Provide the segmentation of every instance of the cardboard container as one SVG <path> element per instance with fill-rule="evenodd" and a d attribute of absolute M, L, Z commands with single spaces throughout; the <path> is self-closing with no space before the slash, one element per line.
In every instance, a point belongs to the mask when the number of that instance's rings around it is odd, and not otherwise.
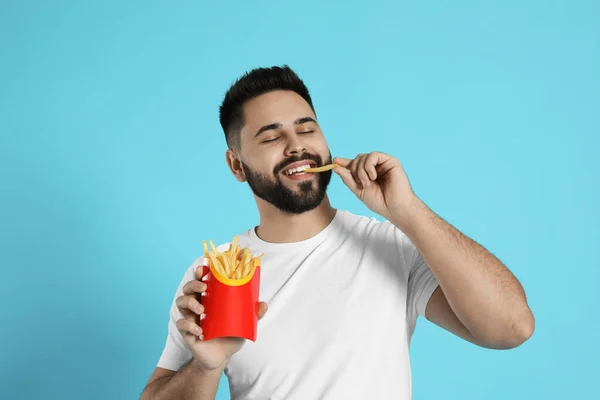
<path fill-rule="evenodd" d="M 200 297 L 200 302 L 204 307 L 206 316 L 200 323 L 205 340 L 227 336 L 244 338 L 256 342 L 257 331 L 259 298 L 260 276 L 260 265 L 256 266 L 245 278 L 234 280 L 222 275 L 212 267 L 209 258 L 204 258 L 204 268 L 208 270 L 207 277 L 203 280 L 207 285 L 207 289 L 204 295 Z"/>

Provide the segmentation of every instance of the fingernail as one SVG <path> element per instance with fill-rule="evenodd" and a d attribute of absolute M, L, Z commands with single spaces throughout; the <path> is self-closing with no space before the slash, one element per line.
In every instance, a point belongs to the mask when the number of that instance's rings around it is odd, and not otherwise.
<path fill-rule="evenodd" d="M 201 320 L 205 319 L 206 315 L 207 314 L 202 313 L 200 316 L 200 320 Z"/>
<path fill-rule="evenodd" d="M 197 328 L 196 330 L 196 334 L 199 336 L 201 336 L 202 333 L 200 328 Z"/>
<path fill-rule="evenodd" d="M 196 312 L 198 313 L 202 313 L 204 311 L 202 306 L 197 306 L 196 308 Z"/>
<path fill-rule="evenodd" d="M 202 335 L 200 335 L 199 338 L 200 340 L 204 340 L 204 336 Z"/>

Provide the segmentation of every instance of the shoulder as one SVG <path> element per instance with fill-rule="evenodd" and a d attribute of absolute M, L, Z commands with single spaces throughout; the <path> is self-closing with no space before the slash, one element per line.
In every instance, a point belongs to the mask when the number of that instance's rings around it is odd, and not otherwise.
<path fill-rule="evenodd" d="M 369 217 L 352 213 L 352 212 L 344 210 L 339 210 L 341 224 L 345 230 L 351 232 L 355 235 L 364 236 L 367 238 L 380 239 L 386 238 L 389 240 L 402 240 L 406 235 L 390 222 L 386 220 L 380 220 L 375 217 Z"/>
<path fill-rule="evenodd" d="M 394 258 L 397 262 L 399 261 L 406 262 L 406 257 L 411 258 L 411 251 L 414 247 L 407 235 L 393 224 L 387 220 L 380 220 L 374 217 L 370 217 L 354 214 L 347 211 L 343 211 L 340 219 L 344 232 L 344 236 L 363 247 L 382 253 Z"/>

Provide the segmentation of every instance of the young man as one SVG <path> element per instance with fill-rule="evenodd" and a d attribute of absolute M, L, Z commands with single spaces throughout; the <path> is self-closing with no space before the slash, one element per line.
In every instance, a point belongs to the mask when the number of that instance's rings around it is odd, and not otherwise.
<path fill-rule="evenodd" d="M 250 184 L 260 213 L 260 225 L 238 236 L 240 245 L 263 255 L 261 276 L 258 341 L 250 342 L 230 337 L 204 341 L 198 319 L 203 317 L 203 308 L 197 299 L 207 288 L 202 279 L 201 257 L 188 268 L 178 289 L 170 313 L 166 346 L 141 399 L 214 399 L 222 371 L 228 375 L 232 399 L 411 399 L 409 345 L 418 315 L 469 341 L 488 348 L 507 349 L 520 345 L 532 335 L 535 321 L 520 283 L 497 258 L 438 217 L 413 192 L 399 160 L 381 152 L 362 153 L 352 159 L 332 158 L 325 137 L 319 126 L 309 92 L 298 76 L 286 66 L 252 70 L 237 81 L 228 91 L 220 110 L 220 120 L 228 142 L 227 163 L 236 180 Z M 339 165 L 333 170 L 368 208 L 382 217 L 384 223 L 333 208 L 325 193 L 333 172 L 304 173 L 302 167 L 326 165 L 332 161 Z"/>

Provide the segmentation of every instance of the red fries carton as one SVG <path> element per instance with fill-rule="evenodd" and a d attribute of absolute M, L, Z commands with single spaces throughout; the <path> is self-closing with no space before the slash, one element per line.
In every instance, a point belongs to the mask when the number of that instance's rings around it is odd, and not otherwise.
<path fill-rule="evenodd" d="M 209 252 L 205 244 L 204 270 L 202 272 L 207 274 L 202 280 L 207 284 L 207 290 L 200 298 L 205 311 L 205 318 L 199 322 L 203 332 L 204 340 L 227 336 L 244 338 L 256 342 L 257 331 L 260 278 L 260 257 L 252 258 L 249 250 L 237 248 L 237 237 L 229 249 L 222 253 L 217 250 L 211 241 L 212 252 Z"/>

